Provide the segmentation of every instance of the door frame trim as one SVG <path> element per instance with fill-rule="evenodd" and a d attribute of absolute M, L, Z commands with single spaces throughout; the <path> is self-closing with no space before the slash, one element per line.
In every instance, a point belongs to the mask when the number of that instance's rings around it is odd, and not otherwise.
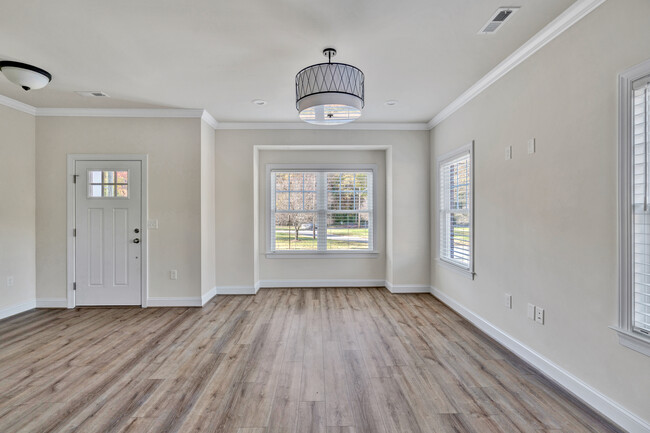
<path fill-rule="evenodd" d="M 76 306 L 73 285 L 75 279 L 75 245 L 73 231 L 75 223 L 76 197 L 74 179 L 76 161 L 141 161 L 141 179 L 142 183 L 141 204 L 141 244 L 142 248 L 141 255 L 142 260 L 141 273 L 141 307 L 146 309 L 148 296 L 148 276 L 149 272 L 148 235 L 147 223 L 148 219 L 148 155 L 144 154 L 67 154 L 67 228 L 66 232 L 67 246 L 67 288 L 66 292 L 68 309 Z"/>

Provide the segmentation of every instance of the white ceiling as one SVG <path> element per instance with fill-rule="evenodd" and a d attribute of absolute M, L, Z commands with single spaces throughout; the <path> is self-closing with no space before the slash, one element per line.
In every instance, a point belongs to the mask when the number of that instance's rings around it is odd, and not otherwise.
<path fill-rule="evenodd" d="M 324 60 L 320 51 L 330 45 L 339 51 L 336 61 L 353 64 L 364 71 L 366 78 L 366 102 L 362 122 L 426 122 L 573 3 L 573 0 L 355 0 L 116 0 L 106 1 L 84 0 L 0 0 L 0 59 L 27 62 L 52 72 L 53 80 L 45 89 L 26 92 L 0 76 L 0 94 L 37 107 L 86 108 L 148 108 L 152 107 L 205 108 L 216 120 L 231 122 L 296 122 L 298 118 L 295 108 L 294 77 L 301 68 Z M 476 33 L 500 6 L 522 6 L 495 35 L 483 36 Z M 75 90 L 102 90 L 112 98 L 85 98 L 74 94 Z M 255 106 L 251 100 L 260 98 L 269 102 L 266 106 Z M 383 103 L 389 99 L 398 99 L 399 105 L 390 108 Z"/>

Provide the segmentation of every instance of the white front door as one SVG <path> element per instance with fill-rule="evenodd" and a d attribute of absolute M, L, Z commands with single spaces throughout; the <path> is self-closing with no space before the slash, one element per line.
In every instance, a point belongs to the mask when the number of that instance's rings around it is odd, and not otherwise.
<path fill-rule="evenodd" d="M 76 284 L 75 305 L 141 305 L 141 276 L 142 240 L 141 213 L 142 209 L 141 188 L 141 161 L 75 161 L 76 184 L 75 219 L 76 234 L 75 239 L 75 278 Z"/>

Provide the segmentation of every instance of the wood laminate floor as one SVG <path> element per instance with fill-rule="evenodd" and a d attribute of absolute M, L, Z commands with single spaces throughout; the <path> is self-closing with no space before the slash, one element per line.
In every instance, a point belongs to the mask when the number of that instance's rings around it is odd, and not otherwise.
<path fill-rule="evenodd" d="M 472 432 L 613 432 L 617 429 L 552 384 L 430 295 L 392 295 L 386 289 L 263 289 L 255 296 L 218 296 L 203 308 L 80 308 L 72 310 L 35 310 L 0 321 L 0 432 L 132 432 L 317 433 Z"/>

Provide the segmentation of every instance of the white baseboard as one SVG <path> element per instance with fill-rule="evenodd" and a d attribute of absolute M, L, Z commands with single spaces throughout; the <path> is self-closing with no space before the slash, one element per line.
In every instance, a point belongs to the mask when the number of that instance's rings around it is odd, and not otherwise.
<path fill-rule="evenodd" d="M 388 281 L 385 281 L 385 287 L 392 293 L 396 294 L 415 293 L 431 293 L 431 288 L 427 285 L 415 285 L 411 284 L 405 285 L 395 285 Z"/>
<path fill-rule="evenodd" d="M 203 306 L 213 298 L 217 293 L 217 287 L 215 286 L 209 291 L 202 295 L 201 300 L 201 305 Z"/>
<path fill-rule="evenodd" d="M 36 301 L 29 301 L 23 303 L 10 306 L 0 309 L 0 320 L 23 312 L 36 308 Z"/>
<path fill-rule="evenodd" d="M 217 286 L 216 289 L 218 295 L 253 295 L 257 293 L 257 291 L 254 286 Z"/>
<path fill-rule="evenodd" d="M 261 287 L 260 286 L 260 281 L 257 281 L 254 286 L 254 291 L 256 295 L 259 291 Z"/>
<path fill-rule="evenodd" d="M 36 308 L 68 308 L 68 302 L 66 298 L 37 298 L 35 304 L 36 302 Z"/>
<path fill-rule="evenodd" d="M 316 279 L 312 279 L 308 280 L 261 280 L 255 285 L 261 288 L 302 288 L 325 287 L 384 287 L 385 283 L 385 280 L 341 279 L 322 280 Z"/>
<path fill-rule="evenodd" d="M 488 335 L 500 343 L 518 356 L 532 365 L 552 380 L 600 413 L 631 433 L 650 433 L 650 423 L 626 409 L 619 404 L 543 356 L 507 334 L 460 304 L 452 298 L 436 288 L 430 287 L 431 294 L 451 308 Z"/>
<path fill-rule="evenodd" d="M 149 297 L 147 303 L 147 307 L 202 307 L 202 297 Z"/>

